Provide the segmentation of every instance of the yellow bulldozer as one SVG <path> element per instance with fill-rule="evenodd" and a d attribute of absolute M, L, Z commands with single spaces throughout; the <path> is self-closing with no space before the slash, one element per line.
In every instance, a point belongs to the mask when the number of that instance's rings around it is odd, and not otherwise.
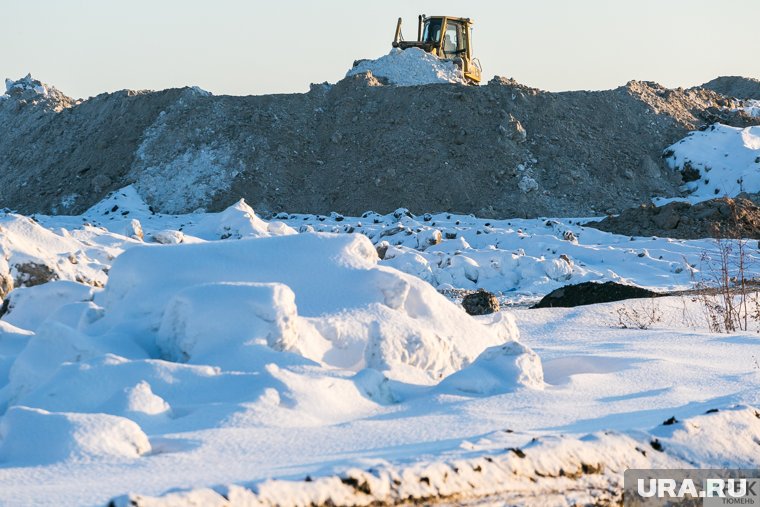
<path fill-rule="evenodd" d="M 482 70 L 478 59 L 472 57 L 472 20 L 468 18 L 463 18 L 444 16 L 431 16 L 419 15 L 418 20 L 417 40 L 410 41 L 404 40 L 401 31 L 402 21 L 399 17 L 392 46 L 399 49 L 419 48 L 434 55 L 443 60 L 451 61 L 462 70 L 463 76 L 468 83 L 476 85 L 480 83 Z"/>

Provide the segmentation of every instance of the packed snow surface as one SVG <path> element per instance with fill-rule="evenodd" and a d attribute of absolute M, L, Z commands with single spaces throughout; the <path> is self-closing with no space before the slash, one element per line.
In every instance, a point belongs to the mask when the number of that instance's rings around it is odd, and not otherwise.
<path fill-rule="evenodd" d="M 755 332 L 711 335 L 698 302 L 683 296 L 572 309 L 514 310 L 473 318 L 436 290 L 487 287 L 509 302 L 531 300 L 563 284 L 591 280 L 616 280 L 659 289 L 685 288 L 709 270 L 703 263 L 716 251 L 712 242 L 623 237 L 581 227 L 578 220 L 490 220 L 447 213 L 415 216 L 403 209 L 391 214 L 356 217 L 282 214 L 266 222 L 242 200 L 220 213 L 156 215 L 129 186 L 79 216 L 0 216 L 1 276 L 9 291 L 0 324 L 0 502 L 4 505 L 103 505 L 114 497 L 117 505 L 219 504 L 295 505 L 328 503 L 350 505 L 454 495 L 536 497 L 581 503 L 616 496 L 626 467 L 756 467 L 760 424 Z M 644 331 L 620 325 L 633 314 L 657 316 Z"/>
<path fill-rule="evenodd" d="M 361 74 L 368 71 L 378 78 L 386 78 L 390 84 L 400 86 L 410 86 L 440 83 L 453 83 L 466 84 L 461 71 L 453 62 L 442 60 L 437 57 L 418 48 L 411 48 L 404 50 L 393 48 L 390 53 L 377 59 L 360 61 L 360 63 L 347 72 L 347 76 Z"/>
<path fill-rule="evenodd" d="M 705 130 L 692 132 L 685 138 L 665 150 L 666 159 L 671 168 L 681 171 L 698 171 L 698 178 L 685 184 L 685 189 L 690 193 L 686 199 L 693 203 L 724 196 L 734 197 L 743 192 L 753 193 L 760 192 L 760 126 L 741 128 L 732 127 L 716 123 Z"/>

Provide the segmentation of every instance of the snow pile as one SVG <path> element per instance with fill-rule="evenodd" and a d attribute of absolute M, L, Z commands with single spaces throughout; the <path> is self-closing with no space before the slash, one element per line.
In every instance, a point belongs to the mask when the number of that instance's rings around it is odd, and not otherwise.
<path fill-rule="evenodd" d="M 296 234 L 295 230 L 279 222 L 266 222 L 258 217 L 252 208 L 241 199 L 236 204 L 217 214 L 212 214 L 200 220 L 195 224 L 188 225 L 185 229 L 187 233 L 199 238 L 208 239 L 232 239 L 255 238 Z"/>
<path fill-rule="evenodd" d="M 97 288 L 68 280 L 54 280 L 46 283 L 30 287 L 17 287 L 8 296 L 8 303 L 2 316 L 3 320 L 19 328 L 36 331 L 42 323 L 66 305 L 73 303 L 92 301 Z"/>
<path fill-rule="evenodd" d="M 155 213 L 140 196 L 134 186 L 130 185 L 110 194 L 106 198 L 83 213 L 82 218 L 90 223 L 104 227 L 116 233 L 130 235 L 134 229 L 133 220 L 139 220 L 140 228 L 149 231 L 144 237 L 146 241 L 153 241 L 164 244 L 173 244 L 185 242 L 195 242 L 200 239 L 207 240 L 254 238 L 282 235 L 295 234 L 295 230 L 277 221 L 267 222 L 258 217 L 253 209 L 242 199 L 219 213 L 196 213 L 185 215 L 164 215 Z"/>
<path fill-rule="evenodd" d="M 716 123 L 703 131 L 692 132 L 688 136 L 665 150 L 667 164 L 672 168 L 682 172 L 686 181 L 685 189 L 691 192 L 687 199 L 692 203 L 723 196 L 734 197 L 743 192 L 754 193 L 760 191 L 760 126 L 741 128 L 732 127 Z"/>
<path fill-rule="evenodd" d="M 404 50 L 393 48 L 390 53 L 374 60 L 367 60 L 361 61 L 347 73 L 347 77 L 370 71 L 375 77 L 388 79 L 389 84 L 400 86 L 410 86 L 440 83 L 451 83 L 466 84 L 460 69 L 451 62 L 442 60 L 433 55 L 418 48 L 411 48 Z"/>
<path fill-rule="evenodd" d="M 0 213 L 0 299 L 15 287 L 38 285 L 53 280 L 71 280 L 101 287 L 107 279 L 105 271 L 109 262 L 105 259 L 109 254 L 76 238 L 65 229 L 60 229 L 56 232 L 45 228 L 35 221 L 22 215 Z M 82 232 L 86 236 L 91 228 L 85 228 Z"/>
<path fill-rule="evenodd" d="M 262 347 L 294 353 L 324 365 L 358 371 L 366 367 L 383 371 L 393 378 L 416 381 L 439 379 L 467 365 L 488 347 L 516 339 L 518 331 L 508 319 L 481 324 L 421 280 L 379 265 L 374 246 L 362 235 L 325 236 L 312 233 L 232 242 L 216 242 L 158 248 L 132 248 L 114 262 L 106 290 L 94 300 L 104 307 L 106 321 L 116 324 L 134 322 L 136 335 L 145 335 L 158 328 L 157 342 L 168 359 L 244 369 L 247 356 L 254 365 Z"/>
<path fill-rule="evenodd" d="M 42 410 L 17 406 L 9 409 L 3 417 L 0 426 L 0 460 L 17 464 L 39 465 L 68 460 L 74 460 L 133 459 L 150 451 L 151 447 L 148 438 L 136 423 L 124 418 L 100 414 L 52 413 Z"/>
<path fill-rule="evenodd" d="M 486 349 L 470 366 L 447 377 L 438 385 L 443 391 L 451 390 L 469 393 L 488 395 L 513 391 L 516 386 L 524 385 L 538 387 L 543 383 L 543 375 L 538 358 L 524 345 L 514 341 Z M 515 378 L 519 380 L 513 385 L 504 383 L 504 378 Z"/>
<path fill-rule="evenodd" d="M 483 394 L 544 387 L 539 356 L 517 342 L 515 321 L 504 313 L 475 320 L 420 279 L 380 265 L 370 240 L 360 235 L 292 234 L 248 239 L 131 247 L 116 258 L 103 291 L 65 280 L 12 291 L 7 312 L 0 324 L 0 460 L 13 466 L 74 466 L 78 463 L 132 462 L 154 453 L 177 452 L 177 446 L 152 436 L 210 428 L 247 428 L 273 425 L 320 426 L 344 422 L 371 414 L 408 396 Z M 463 377 L 435 388 L 441 379 L 458 370 Z M 485 383 L 476 379 L 483 371 L 489 375 Z"/>
<path fill-rule="evenodd" d="M 78 217 L 37 217 L 40 221 L 17 214 L 0 212 L 0 300 L 15 287 L 35 286 L 52 280 L 70 280 L 98 287 L 104 286 L 113 259 L 130 247 L 141 244 L 145 241 L 168 244 L 208 240 L 253 238 L 295 234 L 295 230 L 280 222 L 265 222 L 242 200 L 219 213 L 199 214 L 180 216 L 156 215 L 141 199 L 133 187 L 129 186 L 111 195 Z"/>
<path fill-rule="evenodd" d="M 14 289 L 8 296 L 0 324 L 0 460 L 18 465 L 140 459 L 150 451 L 161 453 L 168 449 L 159 438 L 157 446 L 145 436 L 212 427 L 246 427 L 291 422 L 300 426 L 332 424 L 361 417 L 412 394 L 439 393 L 463 396 L 544 387 L 539 356 L 516 342 L 518 331 L 507 313 L 475 319 L 422 280 L 380 264 L 374 245 L 363 235 L 299 234 L 282 222 L 263 222 L 242 200 L 221 213 L 175 216 L 154 214 L 129 187 L 92 208 L 82 217 L 38 217 L 49 229 L 26 217 L 6 215 L 1 237 L 11 263 L 29 257 L 60 268 L 47 280 Z M 106 284 L 101 290 L 93 280 L 72 281 L 83 267 L 94 270 Z M 435 387 L 442 379 L 458 371 L 466 379 Z M 178 239 L 145 245 L 140 236 Z M 483 371 L 490 372 L 489 383 L 471 381 Z M 114 232 L 85 221 L 105 222 Z M 58 263 L 67 250 L 77 255 Z"/>

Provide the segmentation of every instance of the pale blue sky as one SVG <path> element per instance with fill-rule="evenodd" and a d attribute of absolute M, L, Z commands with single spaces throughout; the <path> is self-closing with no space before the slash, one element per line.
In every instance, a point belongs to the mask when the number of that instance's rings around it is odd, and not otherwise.
<path fill-rule="evenodd" d="M 655 80 L 669 86 L 692 86 L 721 75 L 741 75 L 760 78 L 760 0 L 570 0 L 434 1 L 374 0 L 369 2 L 342 0 L 308 1 L 304 0 L 256 1 L 230 0 L 34 0 L 0 0 L 0 77 L 18 78 L 29 72 L 76 98 L 126 88 L 151 90 L 195 84 L 216 94 L 253 94 L 306 91 L 310 82 L 338 81 L 356 59 L 377 57 L 389 51 L 397 17 L 404 17 L 407 39 L 415 34 L 416 14 L 445 14 L 475 19 L 475 52 L 482 62 L 486 81 L 494 75 L 510 76 L 525 84 L 551 90 L 613 88 L 631 79 Z"/>

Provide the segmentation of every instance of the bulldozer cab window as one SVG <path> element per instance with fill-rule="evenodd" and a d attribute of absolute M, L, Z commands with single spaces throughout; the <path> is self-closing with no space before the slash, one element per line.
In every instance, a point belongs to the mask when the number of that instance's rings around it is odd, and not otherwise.
<path fill-rule="evenodd" d="M 443 43 L 443 52 L 445 58 L 454 58 L 460 55 L 464 49 L 464 45 L 462 33 L 462 25 L 460 24 L 449 21 L 446 26 Z"/>
<path fill-rule="evenodd" d="M 422 41 L 426 43 L 434 43 L 436 44 L 440 41 L 441 37 L 442 19 L 438 18 L 439 19 L 430 19 L 425 22 L 423 36 Z"/>

